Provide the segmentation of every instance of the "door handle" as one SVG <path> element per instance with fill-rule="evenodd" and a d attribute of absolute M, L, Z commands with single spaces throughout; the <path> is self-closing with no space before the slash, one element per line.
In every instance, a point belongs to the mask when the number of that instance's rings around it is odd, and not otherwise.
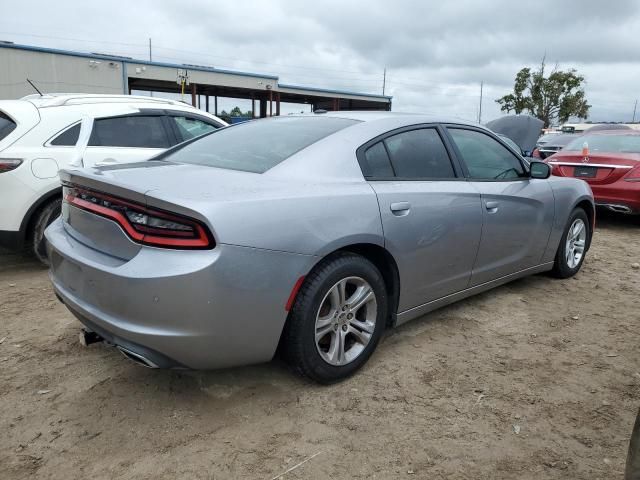
<path fill-rule="evenodd" d="M 404 216 L 408 214 L 410 210 L 410 203 L 408 202 L 395 202 L 390 204 L 390 209 L 393 214 L 397 216 Z"/>
<path fill-rule="evenodd" d="M 486 201 L 485 204 L 486 208 L 489 213 L 494 213 L 498 211 L 499 203 L 500 202 L 494 201 Z"/>

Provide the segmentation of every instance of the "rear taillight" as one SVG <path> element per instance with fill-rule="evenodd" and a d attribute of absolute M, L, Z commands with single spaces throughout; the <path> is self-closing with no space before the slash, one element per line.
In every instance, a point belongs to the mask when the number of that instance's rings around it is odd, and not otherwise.
<path fill-rule="evenodd" d="M 624 179 L 625 181 L 634 182 L 640 182 L 640 165 L 638 165 L 627 174 Z"/>
<path fill-rule="evenodd" d="M 7 172 L 15 169 L 23 163 L 23 159 L 9 158 L 0 158 L 0 173 Z"/>
<path fill-rule="evenodd" d="M 210 249 L 215 246 L 215 242 L 207 228 L 195 220 L 178 215 L 154 209 L 150 209 L 140 204 L 95 191 L 71 185 L 64 185 L 64 200 L 77 208 L 105 217 L 118 223 L 132 240 L 145 245 L 167 248 L 184 249 Z"/>

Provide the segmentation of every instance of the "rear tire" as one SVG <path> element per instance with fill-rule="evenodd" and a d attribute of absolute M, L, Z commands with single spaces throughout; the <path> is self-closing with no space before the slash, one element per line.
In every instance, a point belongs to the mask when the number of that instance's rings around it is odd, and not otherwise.
<path fill-rule="evenodd" d="M 288 363 L 300 373 L 320 383 L 327 384 L 339 381 L 351 375 L 364 365 L 375 349 L 384 329 L 388 314 L 388 297 L 383 277 L 377 268 L 362 256 L 345 252 L 330 257 L 322 261 L 307 277 L 296 298 L 285 328 L 282 345 L 284 356 Z"/>
<path fill-rule="evenodd" d="M 551 274 L 557 278 L 568 278 L 574 276 L 580 269 L 585 258 L 591 235 L 590 226 L 586 212 L 580 208 L 575 208 L 569 218 L 560 242 L 556 255 L 553 268 Z"/>
<path fill-rule="evenodd" d="M 46 240 L 44 236 L 44 231 L 54 220 L 60 216 L 62 201 L 61 199 L 55 199 L 40 209 L 36 215 L 31 237 L 32 249 L 37 259 L 46 266 L 49 266 L 49 261 L 46 250 Z"/>

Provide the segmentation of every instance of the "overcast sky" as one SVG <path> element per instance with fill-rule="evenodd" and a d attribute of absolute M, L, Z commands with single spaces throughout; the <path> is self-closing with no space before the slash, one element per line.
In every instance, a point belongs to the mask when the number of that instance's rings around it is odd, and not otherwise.
<path fill-rule="evenodd" d="M 281 82 L 375 93 L 382 93 L 383 71 L 387 67 L 386 93 L 393 96 L 394 111 L 428 112 L 477 119 L 481 80 L 484 84 L 483 122 L 500 115 L 495 99 L 509 92 L 516 72 L 524 66 L 537 66 L 544 54 L 551 67 L 557 62 L 562 69 L 575 68 L 586 77 L 586 96 L 592 106 L 590 120 L 631 121 L 635 99 L 640 97 L 640 1 L 630 0 L 511 0 L 385 1 L 345 0 L 191 1 L 187 0 L 83 1 L 4 1 L 0 2 L 0 39 L 33 45 L 127 55 L 136 58 L 148 58 L 148 37 L 152 38 L 154 60 L 181 63 L 192 63 L 279 75 Z"/>

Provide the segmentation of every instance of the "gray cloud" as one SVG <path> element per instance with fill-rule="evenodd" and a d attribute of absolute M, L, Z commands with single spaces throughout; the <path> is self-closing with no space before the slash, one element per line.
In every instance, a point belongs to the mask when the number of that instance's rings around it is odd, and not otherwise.
<path fill-rule="evenodd" d="M 278 74 L 283 82 L 381 93 L 383 68 L 388 67 L 387 93 L 394 95 L 394 110 L 423 111 L 476 118 L 480 81 L 485 81 L 484 119 L 500 115 L 494 99 L 508 92 L 516 72 L 524 66 L 536 66 L 544 54 L 551 65 L 558 62 L 561 68 L 577 68 L 587 79 L 587 97 L 592 105 L 593 120 L 630 120 L 634 100 L 640 95 L 637 84 L 640 73 L 640 2 L 633 0 L 602 1 L 596 0 L 540 0 L 535 2 L 451 0 L 446 2 L 399 0 L 392 2 L 321 0 L 312 3 L 292 0 L 225 2 L 200 1 L 142 0 L 135 2 L 57 2 L 54 10 L 49 2 L 29 0 L 0 5 L 0 38 L 23 43 L 92 51 L 105 51 L 145 58 L 147 37 L 153 37 L 155 59 L 209 65 Z"/>

